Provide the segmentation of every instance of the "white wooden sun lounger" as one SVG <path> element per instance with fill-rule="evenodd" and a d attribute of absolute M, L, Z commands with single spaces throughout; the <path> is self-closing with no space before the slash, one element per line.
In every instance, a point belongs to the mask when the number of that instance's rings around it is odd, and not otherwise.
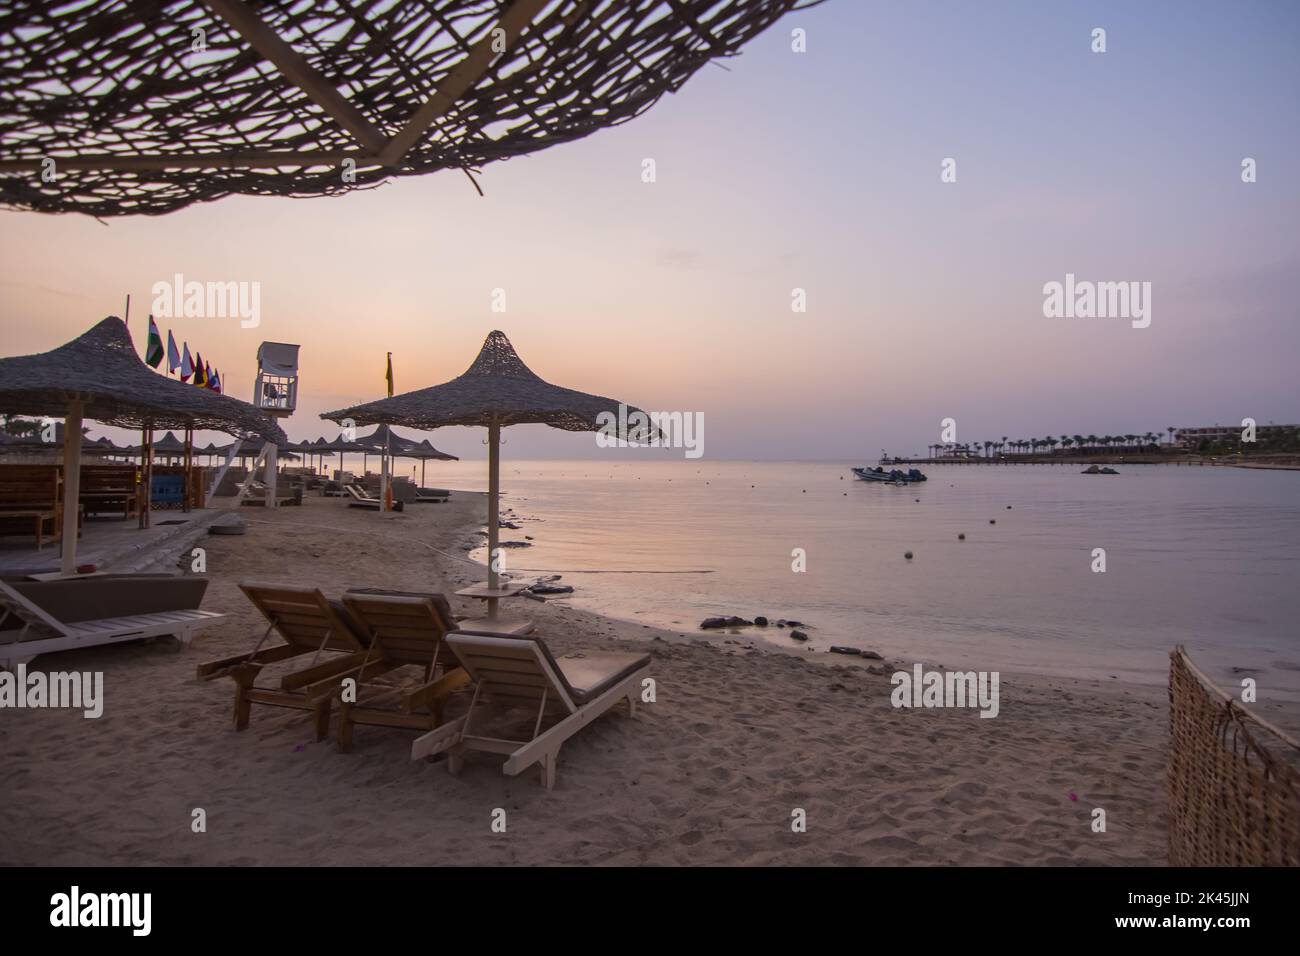
<path fill-rule="evenodd" d="M 0 580 L 0 626 L 15 618 L 22 624 L 18 629 L 0 630 L 0 667 L 11 669 L 42 654 L 171 634 L 187 645 L 200 627 L 226 617 L 222 613 L 200 610 L 175 610 L 68 623 L 59 620 Z"/>
<path fill-rule="evenodd" d="M 379 499 L 370 497 L 360 489 L 353 485 L 343 485 L 344 490 L 349 499 L 348 505 L 354 507 L 361 507 L 377 509 L 381 508 L 381 503 Z"/>
<path fill-rule="evenodd" d="M 448 722 L 416 739 L 412 746 L 412 760 L 447 752 L 449 772 L 459 773 L 467 750 L 505 754 L 504 774 L 515 776 L 535 764 L 540 764 L 542 781 L 549 790 L 555 785 L 557 754 L 564 743 L 586 725 L 624 699 L 632 715 L 641 682 L 650 667 L 650 656 L 624 653 L 586 653 L 581 656 L 555 659 L 542 641 L 535 638 L 505 638 L 466 630 L 447 634 L 447 642 L 476 684 L 469 711 L 461 718 Z M 482 712 L 490 708 L 506 709 L 529 704 L 537 709 L 531 738 L 512 740 L 471 733 L 471 723 L 488 716 Z M 558 722 L 543 730 L 548 706 L 560 716 Z"/>

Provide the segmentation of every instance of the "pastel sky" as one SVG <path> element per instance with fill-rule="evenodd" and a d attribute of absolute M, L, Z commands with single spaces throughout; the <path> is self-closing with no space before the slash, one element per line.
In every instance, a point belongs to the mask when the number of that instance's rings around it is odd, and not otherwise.
<path fill-rule="evenodd" d="M 1300 333 L 1300 5 L 1292 2 L 874 2 L 837 0 L 787 17 L 722 67 L 710 66 L 642 117 L 584 140 L 482 170 L 483 199 L 459 172 L 408 178 L 336 199 L 229 198 L 165 216 L 107 220 L 0 211 L 0 355 L 45 351 L 132 302 L 131 326 L 140 346 L 153 284 L 181 272 L 187 279 L 261 283 L 261 327 L 243 330 L 232 318 L 160 321 L 223 370 L 230 393 L 248 398 L 261 340 L 302 343 L 302 399 L 286 428 L 294 440 L 337 431 L 318 412 L 383 395 L 384 353 L 393 351 L 398 392 L 442 382 L 465 370 L 488 331 L 500 327 L 542 378 L 654 409 L 704 412 L 706 458 L 865 458 L 925 449 L 951 416 L 963 441 L 1080 433 L 1148 432 L 1174 425 L 1300 421 L 1296 368 Z M 1042 286 L 1070 272 L 1085 280 L 1151 282 L 1152 325 L 1137 330 L 1125 319 L 1045 319 Z M 515 458 L 601 455 L 592 437 L 531 427 L 511 429 L 507 454 Z M 483 456 L 482 432 L 447 428 L 430 436 L 436 445 L 463 457 Z M 1241 182 L 1242 158 L 1257 160 L 1258 183 Z M 1107 30 L 1107 53 L 1090 51 L 1092 28 Z M 807 289 L 807 313 L 791 312 L 793 288 Z M 941 161 L 956 159 L 957 183 L 940 182 Z M 807 53 L 791 51 L 792 29 L 807 30 Z M 643 159 L 655 159 L 657 182 L 641 182 Z M 495 288 L 505 289 L 506 312 L 491 311 Z"/>

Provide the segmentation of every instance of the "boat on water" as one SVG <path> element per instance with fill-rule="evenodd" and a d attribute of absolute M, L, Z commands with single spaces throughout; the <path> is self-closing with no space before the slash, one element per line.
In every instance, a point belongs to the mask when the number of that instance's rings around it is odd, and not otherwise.
<path fill-rule="evenodd" d="M 865 481 L 903 485 L 927 481 L 927 477 L 917 469 L 911 468 L 905 472 L 898 469 L 892 469 L 887 471 L 881 467 L 874 468 L 854 467 L 850 469 L 857 478 Z"/>

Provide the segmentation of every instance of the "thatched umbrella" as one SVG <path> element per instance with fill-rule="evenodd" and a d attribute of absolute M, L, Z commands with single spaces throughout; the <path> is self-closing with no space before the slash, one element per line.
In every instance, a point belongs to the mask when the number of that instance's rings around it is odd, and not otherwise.
<path fill-rule="evenodd" d="M 324 436 L 320 436 L 315 442 L 304 441 L 304 445 L 308 446 L 310 450 L 309 454 L 317 459 L 312 468 L 318 472 L 323 470 L 323 458 L 332 453 L 326 450 L 328 443 Z"/>
<path fill-rule="evenodd" d="M 98 216 L 163 213 L 230 194 L 303 196 L 329 194 L 441 169 L 472 171 L 481 165 L 567 143 L 635 118 L 714 60 L 729 57 L 786 13 L 821 0 L 624 0 L 594 3 L 581 0 L 409 0 L 301 3 L 224 0 L 169 0 L 165 2 L 7 3 L 0 26 L 5 62 L 0 74 L 0 143 L 0 204 L 51 212 L 77 211 Z M 206 56 L 198 69 L 179 61 L 191 48 L 196 30 L 219 56 Z M 44 183 L 41 175 L 51 156 L 57 161 L 58 184 Z"/>
<path fill-rule="evenodd" d="M 459 457 L 437 450 L 426 438 L 423 441 L 407 449 L 402 453 L 402 457 L 412 458 L 421 461 L 421 487 L 425 482 L 425 469 L 428 460 L 459 460 Z"/>
<path fill-rule="evenodd" d="M 349 419 L 359 424 L 400 424 L 426 431 L 450 425 L 483 426 L 488 429 L 489 475 L 488 543 L 489 549 L 488 616 L 495 619 L 499 586 L 497 563 L 499 540 L 499 451 L 501 427 L 536 422 L 567 431 L 603 431 L 610 425 L 600 420 L 603 413 L 613 416 L 616 422 L 624 423 L 639 410 L 612 399 L 564 388 L 545 382 L 524 364 L 502 331 L 492 331 L 487 337 L 478 356 L 466 372 L 447 383 L 323 414 L 322 418 L 338 421 Z"/>
<path fill-rule="evenodd" d="M 172 432 L 168 431 L 162 438 L 152 443 L 152 452 L 156 455 L 160 455 L 167 459 L 183 456 L 185 452 L 185 443 L 176 438 Z"/>
<path fill-rule="evenodd" d="M 437 450 L 427 439 L 419 442 L 395 432 L 386 424 L 380 424 L 372 434 L 357 437 L 357 443 L 372 448 L 389 458 L 404 457 L 422 461 L 422 485 L 423 483 L 423 465 L 429 460 L 460 460 L 456 457 Z"/>
<path fill-rule="evenodd" d="M 349 452 L 365 454 L 371 450 L 369 446 L 347 440 L 341 432 L 335 440 L 323 446 L 316 446 L 323 451 L 338 453 L 340 458 L 339 471 L 344 470 L 344 455 Z"/>
<path fill-rule="evenodd" d="M 162 376 L 150 370 L 139 358 L 125 324 L 117 317 L 107 317 L 73 341 L 45 353 L 0 359 L 0 409 L 11 414 L 65 418 L 68 438 L 64 447 L 64 507 L 62 569 L 65 574 L 75 573 L 82 422 L 86 417 L 109 425 L 139 428 L 212 429 L 240 437 L 259 436 L 279 442 L 286 440 L 283 432 L 271 419 L 250 404 Z"/>

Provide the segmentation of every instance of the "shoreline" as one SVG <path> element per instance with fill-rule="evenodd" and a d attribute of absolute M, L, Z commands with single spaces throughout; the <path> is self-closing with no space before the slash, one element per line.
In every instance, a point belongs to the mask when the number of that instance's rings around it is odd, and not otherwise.
<path fill-rule="evenodd" d="M 516 600 L 557 654 L 596 649 L 641 650 L 651 655 L 658 700 L 641 706 L 632 720 L 618 709 L 585 729 L 563 748 L 555 791 L 542 789 L 534 771 L 509 779 L 491 757 L 472 758 L 457 778 L 441 764 L 409 760 L 411 733 L 363 727 L 350 754 L 311 740 L 308 717 L 297 712 L 258 707 L 246 732 L 231 729 L 232 685 L 193 679 L 197 662 L 249 649 L 265 627 L 236 585 L 247 578 L 317 585 L 328 595 L 367 585 L 450 592 L 479 577 L 482 566 L 454 557 L 482 522 L 483 495 L 457 492 L 448 505 L 427 505 L 419 515 L 378 515 L 315 498 L 305 507 L 248 516 L 248 535 L 210 539 L 208 608 L 230 614 L 182 653 L 164 640 L 37 658 L 37 667 L 105 672 L 106 714 L 91 722 L 64 710 L 9 713 L 0 731 L 11 755 L 3 772 L 12 795 L 0 809 L 1 862 L 29 864 L 681 864 L 1161 864 L 1165 858 L 1166 702 L 1161 688 L 1004 675 L 999 717 L 985 721 L 972 709 L 920 710 L 891 707 L 889 677 L 871 674 L 862 660 L 781 650 L 727 635 L 693 636 L 604 617 L 566 604 Z M 487 821 L 496 806 L 513 815 L 509 839 L 492 833 Z M 1109 833 L 1092 833 L 1089 812 L 1100 805 L 1111 815 Z M 808 811 L 808 833 L 790 832 L 792 807 Z M 189 832 L 194 807 L 207 811 L 207 833 Z M 458 615 L 479 610 L 452 596 Z"/>
<path fill-rule="evenodd" d="M 967 459 L 939 458 L 894 458 L 876 463 L 882 467 L 903 465 L 958 466 L 976 465 L 997 466 L 1032 465 L 1165 465 L 1181 467 L 1232 467 L 1277 470 L 1300 470 L 1300 463 L 1293 461 L 1282 462 L 1216 459 L 1197 456 L 1136 455 L 1030 456 L 1011 459 L 999 459 L 978 457 Z M 1284 453 L 1276 457 L 1295 459 L 1296 455 Z"/>

